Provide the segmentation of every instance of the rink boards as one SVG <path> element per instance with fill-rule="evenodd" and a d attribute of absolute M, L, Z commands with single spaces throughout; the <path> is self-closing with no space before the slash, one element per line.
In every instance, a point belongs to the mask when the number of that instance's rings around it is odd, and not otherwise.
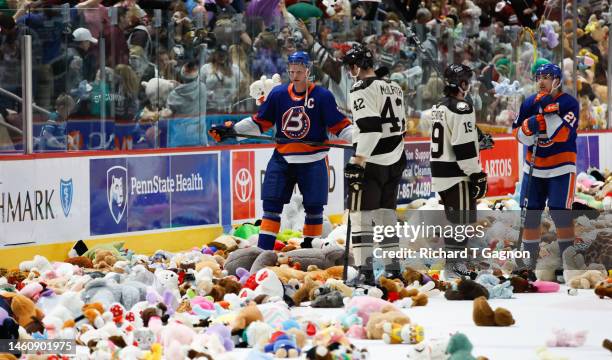
<path fill-rule="evenodd" d="M 166 149 L 130 152 L 78 152 L 66 154 L 39 154 L 31 156 L 7 156 L 0 158 L 0 241 L 1 249 L 0 266 L 9 266 L 14 260 L 38 253 L 61 259 L 75 240 L 90 240 L 87 244 L 119 240 L 126 241 L 126 246 L 136 251 L 152 252 L 160 248 L 171 250 L 200 245 L 213 239 L 232 225 L 254 220 L 262 216 L 260 196 L 267 163 L 274 149 L 269 145 L 248 145 L 235 148 L 226 147 Z M 496 197 L 513 193 L 520 174 L 523 149 L 510 137 L 499 137 L 493 150 L 484 151 L 481 156 L 483 166 L 489 175 L 489 196 Z M 426 138 L 406 142 L 407 165 L 398 194 L 398 204 L 404 205 L 415 199 L 431 197 L 429 165 L 429 143 Z M 581 172 L 589 167 L 612 168 L 612 132 L 580 134 L 578 141 L 578 167 Z M 345 188 L 342 173 L 343 165 L 351 153 L 342 149 L 331 149 L 329 159 L 328 204 L 324 212 L 329 215 L 342 213 Z"/>

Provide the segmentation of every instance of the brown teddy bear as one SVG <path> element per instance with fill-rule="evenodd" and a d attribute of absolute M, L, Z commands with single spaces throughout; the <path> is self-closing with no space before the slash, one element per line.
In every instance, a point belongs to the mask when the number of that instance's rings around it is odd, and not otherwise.
<path fill-rule="evenodd" d="M 248 306 L 244 307 L 235 318 L 231 324 L 231 328 L 232 332 L 233 332 L 247 328 L 250 323 L 257 321 L 263 321 L 263 316 L 261 312 L 255 303 L 251 302 Z"/>
<path fill-rule="evenodd" d="M 287 284 L 291 279 L 296 279 L 303 282 L 306 275 L 306 272 L 299 270 L 297 270 L 287 265 L 280 265 L 282 266 L 267 267 L 277 275 L 279 279 L 283 284 Z"/>
<path fill-rule="evenodd" d="M 406 267 L 402 274 L 402 279 L 405 285 L 412 285 L 416 280 L 420 285 L 424 285 L 427 281 L 433 281 L 435 285 L 434 289 L 438 289 L 441 291 L 445 291 L 448 285 L 446 282 L 440 281 L 434 278 L 424 274 L 410 267 Z"/>
<path fill-rule="evenodd" d="M 381 312 L 377 312 L 370 314 L 368 321 L 366 325 L 366 333 L 368 339 L 382 339 L 384 332 L 383 328 L 383 324 L 386 322 L 396 323 L 402 325 L 411 323 L 409 317 L 402 312 L 397 310 L 394 306 L 386 305 L 381 310 Z"/>
<path fill-rule="evenodd" d="M 445 298 L 448 300 L 473 300 L 481 296 L 488 298 L 489 296 L 488 290 L 482 285 L 472 280 L 468 279 L 464 279 L 459 281 L 455 288 L 451 287 L 445 291 Z"/>
<path fill-rule="evenodd" d="M 600 282 L 595 288 L 594 293 L 600 297 L 600 299 L 604 299 L 606 296 L 612 298 L 612 283 Z"/>
<path fill-rule="evenodd" d="M 242 285 L 231 277 L 224 277 L 224 278 L 217 280 L 211 291 L 208 295 L 212 296 L 215 302 L 222 301 L 226 293 L 227 294 L 232 293 L 237 295 L 240 291 L 242 289 Z"/>
<path fill-rule="evenodd" d="M 304 282 L 294 294 L 293 293 L 292 299 L 295 305 L 299 307 L 302 302 L 307 301 L 314 299 L 314 294 L 315 290 L 319 288 L 322 284 L 322 283 L 314 280 L 310 277 L 305 277 Z"/>
<path fill-rule="evenodd" d="M 216 248 L 228 253 L 233 251 L 237 249 L 238 248 L 238 244 L 236 240 L 232 236 L 228 235 L 221 235 L 214 240 L 210 243 L 207 245 L 216 247 Z"/>
<path fill-rule="evenodd" d="M 473 317 L 474 323 L 478 326 L 508 326 L 513 325 L 515 321 L 510 311 L 504 308 L 498 307 L 494 312 L 483 295 L 474 300 L 473 307 Z"/>
<path fill-rule="evenodd" d="M 83 268 L 93 268 L 93 264 L 92 260 L 87 257 L 83 256 L 77 256 L 79 257 L 68 258 L 63 261 L 65 262 Z"/>
<path fill-rule="evenodd" d="M 308 270 L 305 277 L 309 277 L 314 280 L 324 282 L 329 278 L 342 279 L 343 275 L 343 266 L 333 266 L 328 268 L 324 270 L 319 269 L 316 265 L 311 265 L 306 269 Z"/>
<path fill-rule="evenodd" d="M 42 322 L 43 317 L 45 316 L 41 309 L 37 307 L 33 301 L 27 297 L 18 293 L 8 292 L 0 292 L 0 297 L 3 297 L 10 306 L 14 318 L 20 326 L 24 327 L 28 333 L 40 332 L 44 332 L 44 326 Z"/>
<path fill-rule="evenodd" d="M 416 289 L 406 289 L 400 279 L 393 279 L 395 280 L 388 279 L 383 276 L 379 280 L 384 292 L 383 299 L 393 302 L 399 300 L 409 297 L 411 297 L 413 301 L 413 306 L 425 306 L 428 302 L 428 298 L 426 294 L 421 293 Z"/>
<path fill-rule="evenodd" d="M 215 256 L 205 255 L 196 263 L 195 268 L 196 272 L 198 272 L 202 269 L 206 267 L 210 268 L 212 270 L 214 277 L 222 277 L 222 272 L 220 263 L 219 262 L 223 259 L 219 259 Z"/>
<path fill-rule="evenodd" d="M 93 262 L 93 268 L 97 270 L 104 271 L 110 271 L 117 260 L 112 251 L 104 249 L 96 249 L 95 256 Z"/>

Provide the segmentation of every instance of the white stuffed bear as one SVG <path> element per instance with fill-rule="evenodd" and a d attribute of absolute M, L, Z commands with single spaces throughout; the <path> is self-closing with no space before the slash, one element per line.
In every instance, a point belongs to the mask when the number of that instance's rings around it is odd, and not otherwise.
<path fill-rule="evenodd" d="M 166 104 L 169 93 L 177 86 L 177 82 L 159 78 L 153 78 L 146 82 L 142 81 L 141 85 L 145 88 L 145 93 L 151 105 L 151 108 L 145 107 L 141 119 L 157 120 L 161 117 L 168 117 L 173 114 Z"/>
<path fill-rule="evenodd" d="M 244 288 L 240 291 L 238 296 L 242 299 L 250 300 L 255 298 L 260 295 L 265 294 L 272 298 L 279 299 L 283 299 L 284 290 L 283 285 L 277 275 L 272 271 L 266 268 L 260 270 L 256 273 L 255 280 L 258 285 L 256 289 L 252 290 L 248 288 Z"/>
<path fill-rule="evenodd" d="M 276 86 L 281 84 L 281 78 L 279 74 L 274 74 L 270 80 L 264 75 L 258 80 L 252 83 L 249 88 L 250 96 L 256 100 L 256 103 L 259 107 L 266 99 L 271 90 Z"/>
<path fill-rule="evenodd" d="M 515 96 L 519 95 L 524 91 L 521 87 L 519 82 L 515 80 L 512 84 L 511 84 L 509 79 L 505 78 L 499 83 L 494 81 L 490 82 L 494 85 L 495 97 L 506 96 Z"/>

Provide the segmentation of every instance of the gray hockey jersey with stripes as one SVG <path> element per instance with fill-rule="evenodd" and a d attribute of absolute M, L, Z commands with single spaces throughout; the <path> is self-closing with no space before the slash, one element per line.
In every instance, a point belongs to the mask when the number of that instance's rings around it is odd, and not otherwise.
<path fill-rule="evenodd" d="M 400 86 L 394 82 L 373 77 L 358 81 L 350 91 L 350 101 L 354 127 L 353 142 L 356 149 L 355 154 L 364 156 L 367 162 L 382 165 L 391 165 L 398 162 L 404 150 L 404 135 L 406 128 L 405 110 L 403 102 L 403 92 Z"/>
<path fill-rule="evenodd" d="M 479 158 L 479 149 L 478 132 L 476 126 L 475 113 L 472 105 L 469 101 L 457 99 L 453 97 L 446 97 L 438 104 L 432 107 L 432 130 L 431 139 L 430 162 L 432 181 L 432 190 L 438 192 L 445 190 L 462 181 L 469 181 L 469 174 L 481 172 L 481 166 Z"/>

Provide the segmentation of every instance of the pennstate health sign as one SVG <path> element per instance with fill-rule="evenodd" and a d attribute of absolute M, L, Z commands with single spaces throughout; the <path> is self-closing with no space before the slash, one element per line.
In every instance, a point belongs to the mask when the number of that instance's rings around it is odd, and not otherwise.
<path fill-rule="evenodd" d="M 220 223 L 220 164 L 218 151 L 201 154 L 188 154 L 98 158 L 90 159 L 90 200 L 91 204 L 90 221 L 90 236 L 172 228 L 200 225 L 216 225 Z"/>

